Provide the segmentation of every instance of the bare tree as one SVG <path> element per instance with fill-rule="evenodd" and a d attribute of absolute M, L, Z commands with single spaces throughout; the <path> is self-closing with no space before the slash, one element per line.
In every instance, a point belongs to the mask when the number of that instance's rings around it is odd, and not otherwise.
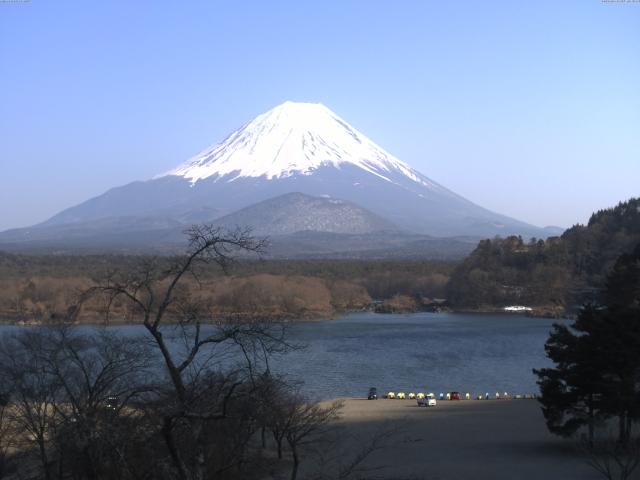
<path fill-rule="evenodd" d="M 4 338 L 0 346 L 0 361 L 3 365 L 0 375 L 0 383 L 11 386 L 8 414 L 13 430 L 14 446 L 22 453 L 36 452 L 41 465 L 43 479 L 61 478 L 67 471 L 75 478 L 106 478 L 106 471 L 114 478 L 135 478 L 125 473 L 130 469 L 125 455 L 120 455 L 118 450 L 130 445 L 135 429 L 131 427 L 131 404 L 134 398 L 151 388 L 145 382 L 148 360 L 143 348 L 133 339 L 123 338 L 101 329 L 93 329 L 89 335 L 65 325 L 53 328 L 42 327 L 32 330 L 26 330 Z"/>
<path fill-rule="evenodd" d="M 321 443 L 321 437 L 326 431 L 326 427 L 338 417 L 344 402 L 336 401 L 325 407 L 318 403 L 308 401 L 298 393 L 282 394 L 275 403 L 270 423 L 270 428 L 277 444 L 278 456 L 282 459 L 282 440 L 286 440 L 292 456 L 293 464 L 290 479 L 296 480 L 302 456 L 302 449 L 306 446 Z"/>
<path fill-rule="evenodd" d="M 28 449 L 34 444 L 43 473 L 43 477 L 47 480 L 52 479 L 52 466 L 47 441 L 54 429 L 54 404 L 60 387 L 56 378 L 49 373 L 41 357 L 34 354 L 45 349 L 45 338 L 36 331 L 27 331 L 19 335 L 3 339 L 0 349 L 0 363 L 4 366 L 0 371 L 0 383 L 11 386 L 10 395 L 7 400 L 10 404 L 7 414 L 13 426 L 12 432 L 14 445 L 20 449 Z"/>
<path fill-rule="evenodd" d="M 608 480 L 626 480 L 630 479 L 640 464 L 640 438 L 630 439 L 627 443 L 623 443 L 613 438 L 605 438 L 589 442 L 585 441 L 580 444 L 581 449 L 585 454 L 587 464 L 596 471 L 604 478 Z"/>
<path fill-rule="evenodd" d="M 8 385 L 2 385 L 0 388 L 0 479 L 5 477 L 9 470 L 9 450 L 11 446 L 13 434 L 9 418 L 9 399 L 10 395 L 8 389 Z"/>
<path fill-rule="evenodd" d="M 132 467 L 126 456 L 122 454 L 122 449 L 131 443 L 129 438 L 135 430 L 132 423 L 138 423 L 139 415 L 132 407 L 145 393 L 154 390 L 154 384 L 148 380 L 152 377 L 149 366 L 151 357 L 144 345 L 136 338 L 126 338 L 105 329 L 93 329 L 91 336 L 81 334 L 72 328 L 64 327 L 53 331 L 54 335 L 50 347 L 41 353 L 51 374 L 57 378 L 61 389 L 58 401 L 54 405 L 58 419 L 56 435 L 53 439 L 62 455 L 74 457 L 73 468 L 89 478 L 97 478 L 106 471 L 119 472 L 119 477 L 126 478 Z"/>
<path fill-rule="evenodd" d="M 188 230 L 189 247 L 186 255 L 174 258 L 167 269 L 153 259 L 144 262 L 136 272 L 123 275 L 113 274 L 85 293 L 83 301 L 96 294 L 107 294 L 110 306 L 117 301 L 124 301 L 140 319 L 162 361 L 170 386 L 162 392 L 157 411 L 162 417 L 161 430 L 171 462 L 180 480 L 203 480 L 208 472 L 226 468 L 226 465 L 211 466 L 211 449 L 206 448 L 211 433 L 212 423 L 228 418 L 232 401 L 240 395 L 248 395 L 245 382 L 251 383 L 259 364 L 268 371 L 268 357 L 275 352 L 285 351 L 289 347 L 284 339 L 284 327 L 271 319 L 218 319 L 212 316 L 210 307 L 181 287 L 187 276 L 199 283 L 200 266 L 214 264 L 226 271 L 239 253 L 262 254 L 266 241 L 253 239 L 249 230 L 226 231 L 210 226 L 195 226 Z M 245 361 L 244 366 L 229 367 L 223 374 L 221 369 L 212 374 L 212 366 L 228 357 L 230 350 L 240 351 Z M 73 313 L 81 313 L 80 307 Z"/>
<path fill-rule="evenodd" d="M 219 317 L 194 287 L 212 264 L 226 271 L 240 252 L 261 253 L 265 242 L 253 240 L 248 231 L 227 232 L 206 226 L 189 229 L 189 249 L 186 255 L 165 259 L 147 258 L 126 272 L 111 272 L 81 296 L 77 305 L 69 310 L 69 320 L 74 321 L 97 299 L 104 309 L 106 327 L 117 313 L 142 324 L 143 336 L 136 338 L 127 337 L 110 328 L 65 325 L 23 331 L 0 341 L 0 385 L 10 385 L 10 426 L 19 432 L 20 450 L 38 460 L 40 473 L 23 469 L 18 474 L 41 479 L 163 479 L 199 480 L 207 478 L 244 478 L 260 466 L 260 456 L 252 453 L 260 432 L 263 439 L 272 412 L 285 405 L 286 435 L 280 436 L 280 445 L 285 440 L 294 457 L 296 475 L 302 447 L 318 440 L 324 427 L 336 415 L 337 405 L 326 408 L 280 392 L 285 391 L 283 379 L 271 375 L 269 357 L 296 348 L 285 340 L 286 326 L 276 318 Z M 23 464 L 34 466 L 33 459 Z"/>

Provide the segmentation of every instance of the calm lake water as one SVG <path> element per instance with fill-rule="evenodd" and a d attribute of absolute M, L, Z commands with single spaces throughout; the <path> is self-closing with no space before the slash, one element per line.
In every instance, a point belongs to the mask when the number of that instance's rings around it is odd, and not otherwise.
<path fill-rule="evenodd" d="M 537 392 L 536 381 L 531 369 L 550 365 L 544 353 L 544 345 L 554 320 L 502 314 L 419 313 L 406 315 L 362 313 L 347 316 L 336 320 L 299 324 L 292 329 L 291 337 L 308 345 L 306 350 L 288 354 L 286 358 L 275 362 L 276 369 L 304 380 L 307 392 L 322 398 L 341 396 L 363 396 L 371 386 L 377 387 L 380 393 L 388 391 L 457 391 L 476 393 L 506 391 L 512 394 Z"/>
<path fill-rule="evenodd" d="M 404 315 L 392 314 L 358 313 L 333 320 L 298 323 L 291 327 L 288 338 L 293 342 L 305 344 L 307 348 L 272 359 L 272 369 L 304 382 L 304 391 L 314 397 L 323 399 L 341 396 L 363 396 L 372 385 L 382 393 L 388 391 L 431 391 L 436 392 L 457 390 L 474 394 L 487 392 L 534 393 L 537 389 L 532 369 L 550 365 L 544 354 L 544 344 L 554 320 L 506 314 L 417 313 Z M 130 334 L 143 332 L 140 326 L 114 327 Z M 17 327 L 0 327 L 0 331 L 9 332 Z"/>

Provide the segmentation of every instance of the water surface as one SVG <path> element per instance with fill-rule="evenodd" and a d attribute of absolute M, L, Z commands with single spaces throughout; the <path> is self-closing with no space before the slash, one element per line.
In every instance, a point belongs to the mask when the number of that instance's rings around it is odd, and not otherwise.
<path fill-rule="evenodd" d="M 392 314 L 359 313 L 332 320 L 296 323 L 290 328 L 288 340 L 305 345 L 305 349 L 272 359 L 272 370 L 304 382 L 304 391 L 311 396 L 324 399 L 342 396 L 363 396 L 371 386 L 377 387 L 380 393 L 388 391 L 432 391 L 436 393 L 456 390 L 475 394 L 488 392 L 535 393 L 537 389 L 532 369 L 550 365 L 544 354 L 544 344 L 554 320 L 528 317 L 514 314 L 419 313 L 402 315 Z M 127 335 L 145 335 L 144 328 L 138 325 L 112 327 Z M 0 326 L 0 332 L 14 331 L 21 327 Z"/>
<path fill-rule="evenodd" d="M 544 345 L 554 320 L 507 314 L 416 313 L 407 315 L 363 313 L 346 316 L 336 320 L 299 324 L 292 327 L 290 338 L 307 344 L 306 350 L 291 353 L 274 363 L 277 370 L 305 380 L 307 391 L 319 397 L 356 396 L 365 394 L 370 386 L 375 386 L 381 391 L 431 391 L 435 392 L 456 390 L 475 394 L 488 392 L 533 393 L 537 391 L 536 381 L 531 369 L 550 365 L 544 351 Z"/>

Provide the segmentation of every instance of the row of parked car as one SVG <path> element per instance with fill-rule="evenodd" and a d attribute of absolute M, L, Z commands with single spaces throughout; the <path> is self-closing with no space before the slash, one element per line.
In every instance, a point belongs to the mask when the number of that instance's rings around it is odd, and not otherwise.
<path fill-rule="evenodd" d="M 432 406 L 429 400 L 433 398 L 433 407 L 436 403 L 436 396 L 432 393 L 425 394 L 423 393 L 415 393 L 411 392 L 407 394 L 403 392 L 397 392 L 390 391 L 384 395 L 383 398 L 394 399 L 413 399 L 417 400 L 419 405 L 426 404 L 428 406 Z M 439 400 L 463 400 L 461 399 L 469 400 L 472 398 L 471 394 L 467 392 L 463 396 L 461 392 L 453 391 L 454 392 L 440 393 L 439 396 Z M 508 392 L 500 393 L 501 392 L 496 392 L 494 397 L 496 400 L 501 399 L 507 400 L 511 398 Z M 372 387 L 369 391 L 368 398 L 370 400 L 374 400 L 378 398 L 377 389 Z M 535 395 L 525 394 L 523 395 L 517 394 L 512 398 L 517 399 L 532 399 L 538 397 Z M 487 392 L 484 395 L 480 394 L 474 397 L 476 400 L 488 400 L 493 397 Z"/>
<path fill-rule="evenodd" d="M 404 392 L 398 392 L 397 394 L 394 392 L 389 392 L 383 396 L 384 398 L 395 399 L 416 399 L 418 406 L 426 406 L 424 407 L 436 406 L 436 396 L 432 393 L 415 393 L 411 392 L 406 397 Z M 370 400 L 377 400 L 378 398 L 377 389 L 372 387 L 369 391 L 368 398 Z"/>

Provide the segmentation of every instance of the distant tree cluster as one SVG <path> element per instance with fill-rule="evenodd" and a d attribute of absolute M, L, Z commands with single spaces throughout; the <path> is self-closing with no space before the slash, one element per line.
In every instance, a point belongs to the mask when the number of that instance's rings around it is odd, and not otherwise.
<path fill-rule="evenodd" d="M 640 240 L 640 199 L 632 199 L 611 209 L 604 210 L 594 213 L 586 226 L 577 225 L 569 229 L 559 237 L 552 237 L 544 241 L 533 239 L 525 241 L 520 237 L 499 238 L 481 241 L 475 251 L 454 270 L 447 286 L 447 297 L 454 306 L 474 308 L 486 306 L 517 304 L 565 308 L 581 304 L 588 299 L 595 300 L 604 283 L 605 278 L 619 255 L 630 252 Z"/>
<path fill-rule="evenodd" d="M 563 249 L 558 239 L 523 241 L 522 237 L 507 237 L 481 241 L 476 249 L 453 273 L 447 288 L 448 293 L 447 297 L 453 305 L 473 308 L 519 304 L 532 305 L 564 305 L 570 286 L 570 275 L 566 259 L 563 254 Z"/>
<path fill-rule="evenodd" d="M 234 277 L 217 282 L 211 292 L 215 309 L 222 314 L 243 313 L 261 315 L 268 314 L 286 316 L 297 319 L 308 317 L 331 316 L 337 311 L 358 310 L 368 308 L 371 303 L 371 298 L 363 287 L 351 282 L 343 281 L 328 281 L 317 277 L 299 276 L 289 276 L 266 274 L 259 274 L 243 277 Z"/>
<path fill-rule="evenodd" d="M 328 317 L 341 313 L 371 308 L 373 300 L 390 299 L 397 295 L 411 296 L 417 306 L 424 303 L 423 299 L 442 298 L 453 264 L 427 261 L 393 261 L 321 260 L 271 261 L 247 260 L 235 265 L 231 275 L 221 275 L 220 270 L 207 265 L 201 266 L 198 279 L 190 277 L 181 281 L 181 288 L 191 291 L 220 314 L 265 315 L 269 314 L 282 315 L 292 319 Z M 0 252 L 0 321 L 45 322 L 65 317 L 67 311 L 81 292 L 116 270 L 134 272 L 141 262 L 153 262 L 157 268 L 170 268 L 175 257 L 114 256 L 56 256 L 52 255 L 26 256 Z M 109 298 L 96 296 L 84 304 L 83 322 L 100 322 Z M 117 299 L 109 305 L 113 321 L 130 322 L 135 320 L 136 311 L 126 302 Z"/>

